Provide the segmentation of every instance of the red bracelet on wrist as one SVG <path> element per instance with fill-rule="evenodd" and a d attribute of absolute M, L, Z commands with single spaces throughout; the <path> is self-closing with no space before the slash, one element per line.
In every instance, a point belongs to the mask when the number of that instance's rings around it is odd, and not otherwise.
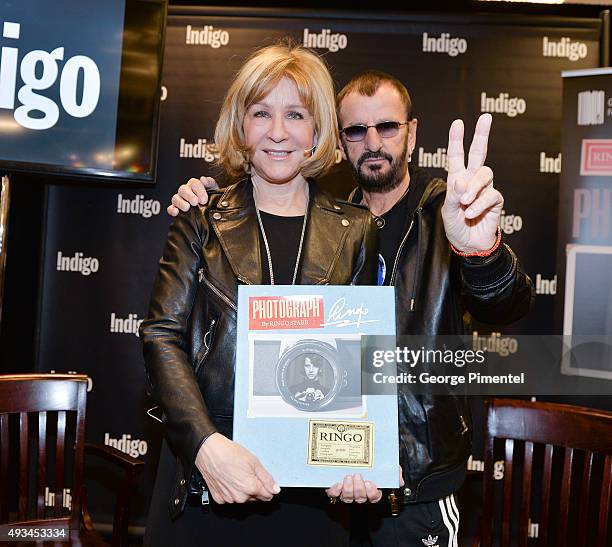
<path fill-rule="evenodd" d="M 488 250 L 469 253 L 462 252 L 458 250 L 451 244 L 450 245 L 452 251 L 459 256 L 466 257 L 487 257 L 494 253 L 500 245 L 502 236 L 501 228 L 498 225 L 497 230 L 497 235 L 495 244 Z"/>

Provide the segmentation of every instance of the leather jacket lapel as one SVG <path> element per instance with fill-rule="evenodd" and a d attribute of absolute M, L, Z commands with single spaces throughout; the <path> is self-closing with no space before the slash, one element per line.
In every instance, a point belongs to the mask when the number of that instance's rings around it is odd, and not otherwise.
<path fill-rule="evenodd" d="M 210 208 L 207 212 L 209 220 L 215 231 L 230 265 L 237 279 L 246 284 L 261 284 L 261 265 L 259 235 L 259 228 L 254 204 L 252 184 L 249 178 L 227 188 L 218 200 L 215 207 Z"/>
<path fill-rule="evenodd" d="M 339 257 L 346 238 L 349 232 L 349 225 L 340 206 L 336 204 L 330 196 L 318 189 L 314 183 L 310 182 L 310 191 L 311 199 L 307 229 L 304 244 L 302 264 L 300 269 L 299 284 L 305 285 L 324 284 L 328 283 L 330 275 Z"/>

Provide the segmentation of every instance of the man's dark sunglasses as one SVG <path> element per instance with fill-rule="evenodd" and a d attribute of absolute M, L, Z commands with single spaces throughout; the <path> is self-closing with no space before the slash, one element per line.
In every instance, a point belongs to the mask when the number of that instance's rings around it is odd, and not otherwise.
<path fill-rule="evenodd" d="M 364 140 L 370 127 L 375 127 L 379 136 L 382 138 L 390 138 L 397 135 L 401 126 L 409 124 L 409 122 L 386 121 L 373 125 L 360 124 L 349 126 L 340 130 L 348 142 L 358 142 Z"/>

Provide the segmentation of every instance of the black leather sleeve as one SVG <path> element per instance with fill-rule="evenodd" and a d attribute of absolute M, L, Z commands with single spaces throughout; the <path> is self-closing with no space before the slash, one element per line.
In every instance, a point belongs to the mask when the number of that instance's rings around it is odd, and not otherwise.
<path fill-rule="evenodd" d="M 461 263 L 461 275 L 463 292 L 467 308 L 473 317 L 482 322 L 496 324 L 508 324 L 521 318 L 531 309 L 535 296 L 532 281 L 523 269 L 518 259 L 508 245 L 502 244 L 498 250 L 487 259 L 473 260 L 463 259 Z"/>
<path fill-rule="evenodd" d="M 365 219 L 363 237 L 359 255 L 356 262 L 356 267 L 351 280 L 351 285 L 377 285 L 378 251 L 378 231 L 376 226 L 370 213 L 368 212 Z"/>
<path fill-rule="evenodd" d="M 201 250 L 208 230 L 202 210 L 195 206 L 187 213 L 181 213 L 170 227 L 168 237 L 154 285 L 148 313 L 140 328 L 146 370 L 151 394 L 163 411 L 166 438 L 181 461 L 186 480 L 191 476 L 197 452 L 202 442 L 216 430 L 210 417 L 196 380 L 193 367 L 189 357 L 189 331 L 190 317 L 198 285 L 198 271 L 201 261 Z"/>

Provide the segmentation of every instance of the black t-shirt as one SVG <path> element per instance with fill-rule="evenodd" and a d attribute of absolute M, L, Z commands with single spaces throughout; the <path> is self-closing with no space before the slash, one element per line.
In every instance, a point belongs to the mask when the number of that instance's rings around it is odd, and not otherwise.
<path fill-rule="evenodd" d="M 412 179 L 409 188 L 405 195 L 388 211 L 379 217 L 375 217 L 376 223 L 379 228 L 379 233 L 378 285 L 389 285 L 395 260 L 401 243 L 414 213 L 417 207 L 420 196 L 412 187 Z"/>
<path fill-rule="evenodd" d="M 304 219 L 304 216 L 284 217 L 260 211 L 262 221 L 270 249 L 275 284 L 282 285 L 290 285 L 292 282 L 300 241 Z M 259 234 L 262 271 L 262 284 L 270 284 L 269 266 L 267 254 L 261 229 Z"/>

